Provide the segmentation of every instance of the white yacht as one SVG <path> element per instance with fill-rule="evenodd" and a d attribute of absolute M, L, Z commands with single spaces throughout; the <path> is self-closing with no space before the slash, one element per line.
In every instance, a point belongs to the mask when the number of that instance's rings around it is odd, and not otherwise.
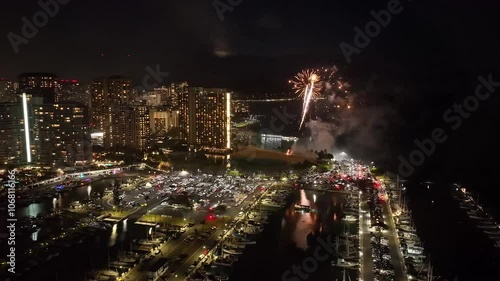
<path fill-rule="evenodd" d="M 241 244 L 249 245 L 253 245 L 257 243 L 255 240 L 252 240 L 244 238 L 236 238 L 235 237 L 234 242 Z"/>
<path fill-rule="evenodd" d="M 489 239 L 497 241 L 500 241 L 500 234 L 496 234 L 492 235 L 488 235 Z"/>
<path fill-rule="evenodd" d="M 341 220 L 348 222 L 354 222 L 358 221 L 358 218 L 352 215 L 347 215 Z"/>
<path fill-rule="evenodd" d="M 351 268 L 355 268 L 359 267 L 359 263 L 346 261 L 346 260 L 342 258 L 338 258 L 336 262 L 335 261 L 331 261 L 331 265 L 335 267 Z"/>
<path fill-rule="evenodd" d="M 236 242 L 238 241 L 233 240 L 229 240 L 225 242 L 224 243 L 224 244 L 234 249 L 245 249 L 246 245 L 247 244 L 241 243 Z"/>
<path fill-rule="evenodd" d="M 497 231 L 486 231 L 485 229 L 484 233 L 486 234 L 495 236 L 496 235 L 500 235 L 500 230 L 497 229 Z"/>
<path fill-rule="evenodd" d="M 245 230 L 243 231 L 247 234 L 252 234 L 250 235 L 259 234 L 263 231 L 264 228 L 263 227 L 255 226 L 247 226 Z"/>
<path fill-rule="evenodd" d="M 268 216 L 266 212 L 251 212 L 248 216 L 249 219 L 258 220 L 267 220 L 268 218 Z"/>
<path fill-rule="evenodd" d="M 477 225 L 478 228 L 492 230 L 497 229 L 495 230 L 500 230 L 500 225 L 498 225 L 495 223 L 481 223 Z"/>
<path fill-rule="evenodd" d="M 283 207 L 283 203 L 278 202 L 272 199 L 263 199 L 261 202 L 262 205 L 265 206 L 272 207 L 276 207 L 278 208 Z"/>
<path fill-rule="evenodd" d="M 230 246 L 223 245 L 223 247 L 222 248 L 224 253 L 232 255 L 241 255 L 242 253 L 241 249 L 237 249 L 229 247 Z"/>

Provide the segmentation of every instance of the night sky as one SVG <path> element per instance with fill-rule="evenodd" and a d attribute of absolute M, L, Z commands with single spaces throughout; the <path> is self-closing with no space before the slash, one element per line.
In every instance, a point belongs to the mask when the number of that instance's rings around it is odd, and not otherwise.
<path fill-rule="evenodd" d="M 159 65 L 162 72 L 170 72 L 166 82 L 187 80 L 196 85 L 229 87 L 245 93 L 288 90 L 288 78 L 302 68 L 336 64 L 341 69 L 356 91 L 365 93 L 368 103 L 381 110 L 390 108 L 394 115 L 387 115 L 383 121 L 391 126 L 387 129 L 383 128 L 373 133 L 384 134 L 383 160 L 394 159 L 400 154 L 408 154 L 414 147 L 412 141 L 416 138 L 429 137 L 432 129 L 442 125 L 442 115 L 445 110 L 474 92 L 478 75 L 493 74 L 493 80 L 500 81 L 499 62 L 498 4 L 486 0 L 474 1 L 401 1 L 402 12 L 392 16 L 391 21 L 360 53 L 352 55 L 352 63 L 347 63 L 338 44 L 344 42 L 353 45 L 354 27 L 364 28 L 365 24 L 373 19 L 369 11 L 387 9 L 388 1 L 338 1 L 334 0 L 284 1 L 244 0 L 231 11 L 225 12 L 222 22 L 211 0 L 152 1 L 74 0 L 60 6 L 59 12 L 26 44 L 19 44 L 19 53 L 15 53 L 7 36 L 11 31 L 21 36 L 24 16 L 31 20 L 36 12 L 41 10 L 37 1 L 21 1 L 5 2 L 2 8 L 0 51 L 0 76 L 14 79 L 21 72 L 53 72 L 62 78 L 87 80 L 110 75 L 123 75 L 133 78 L 137 83 L 147 74 L 146 67 Z M 494 173 L 495 163 L 479 170 L 477 162 L 498 152 L 496 128 L 498 98 L 494 93 L 464 124 L 460 129 L 450 134 L 450 140 L 441 146 L 420 171 L 465 175 L 473 174 L 472 178 L 483 178 L 471 172 Z M 369 147 L 365 156 L 377 150 Z"/>

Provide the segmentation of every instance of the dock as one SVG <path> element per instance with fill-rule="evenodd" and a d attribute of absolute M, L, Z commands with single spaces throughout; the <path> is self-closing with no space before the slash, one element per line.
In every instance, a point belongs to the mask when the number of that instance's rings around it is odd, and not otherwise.
<path fill-rule="evenodd" d="M 109 217 L 104 219 L 103 220 L 103 221 L 112 223 L 116 223 L 121 221 L 125 219 L 123 218 L 120 219 L 112 218 L 113 217 L 109 218 Z"/>
<path fill-rule="evenodd" d="M 136 223 L 135 221 L 135 224 L 149 226 L 154 227 L 158 225 L 156 223 L 152 223 L 148 222 L 137 221 Z"/>

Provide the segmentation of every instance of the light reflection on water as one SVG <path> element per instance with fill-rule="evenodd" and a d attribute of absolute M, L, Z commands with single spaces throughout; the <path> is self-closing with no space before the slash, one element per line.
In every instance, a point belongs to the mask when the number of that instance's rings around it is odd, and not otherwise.
<path fill-rule="evenodd" d="M 299 204 L 301 205 L 310 206 L 312 207 L 310 203 L 310 200 L 308 200 L 305 190 L 301 189 L 300 192 L 300 200 Z"/>
<path fill-rule="evenodd" d="M 20 212 L 19 212 L 21 216 L 35 217 L 39 214 L 43 212 L 46 208 L 46 204 L 42 203 L 33 203 L 27 207 L 21 208 Z"/>
<path fill-rule="evenodd" d="M 105 189 L 115 182 L 115 179 L 103 179 L 92 183 L 92 187 L 86 186 L 77 187 L 70 191 L 62 193 L 58 193 L 56 201 L 52 198 L 42 198 L 40 203 L 33 203 L 28 206 L 18 208 L 18 212 L 21 217 L 33 216 L 34 217 L 42 213 L 49 213 L 59 208 L 68 208 L 72 202 L 77 201 L 81 202 L 89 198 L 94 196 L 98 193 L 103 193 Z"/>
<path fill-rule="evenodd" d="M 114 224 L 112 228 L 112 230 L 109 240 L 108 246 L 111 247 L 115 245 L 116 244 L 117 232 L 117 224 Z"/>
<path fill-rule="evenodd" d="M 41 229 L 39 227 L 36 231 L 31 234 L 31 237 L 32 241 L 37 241 L 38 239 L 38 233 L 39 233 Z"/>
<path fill-rule="evenodd" d="M 285 236 L 282 242 L 286 244 L 293 243 L 299 248 L 303 249 L 307 249 L 307 234 L 312 233 L 321 232 L 327 228 L 331 230 L 334 227 L 340 230 L 340 220 L 336 219 L 340 217 L 340 209 L 345 200 L 344 196 L 340 194 L 330 193 L 325 193 L 310 191 L 300 190 L 296 197 L 297 198 L 285 211 L 283 219 L 281 224 L 282 228 L 282 236 Z M 311 212 L 294 210 L 296 205 L 310 206 Z"/>

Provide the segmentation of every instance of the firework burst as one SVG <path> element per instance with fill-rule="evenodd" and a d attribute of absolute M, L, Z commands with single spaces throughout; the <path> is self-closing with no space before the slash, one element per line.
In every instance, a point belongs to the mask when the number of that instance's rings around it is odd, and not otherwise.
<path fill-rule="evenodd" d="M 306 96 L 310 86 L 311 86 L 311 82 L 314 82 L 314 86 L 312 89 L 312 95 L 314 99 L 320 96 L 322 89 L 322 83 L 319 82 L 322 80 L 321 74 L 318 70 L 312 69 L 307 69 L 302 71 L 295 75 L 293 79 L 288 82 L 292 84 L 292 88 L 295 92 L 297 94 L 301 97 Z"/>
<path fill-rule="evenodd" d="M 334 66 L 332 67 L 325 67 L 314 69 L 305 69 L 295 75 L 293 79 L 289 81 L 296 94 L 303 99 L 302 117 L 300 123 L 299 129 L 301 129 L 303 125 L 311 103 L 311 101 L 319 99 L 323 96 L 329 97 L 328 99 L 334 108 L 344 107 L 351 110 L 350 99 L 350 91 L 349 93 L 350 84 L 346 82 L 340 77 L 338 75 L 338 68 Z"/>
<path fill-rule="evenodd" d="M 308 111 L 311 100 L 318 98 L 321 94 L 323 84 L 321 80 L 320 72 L 317 70 L 311 69 L 307 69 L 302 71 L 295 75 L 293 79 L 289 81 L 292 85 L 292 89 L 294 89 L 296 94 L 303 98 L 303 109 L 302 116 L 299 128 L 300 129 L 304 123 L 305 117 Z"/>

